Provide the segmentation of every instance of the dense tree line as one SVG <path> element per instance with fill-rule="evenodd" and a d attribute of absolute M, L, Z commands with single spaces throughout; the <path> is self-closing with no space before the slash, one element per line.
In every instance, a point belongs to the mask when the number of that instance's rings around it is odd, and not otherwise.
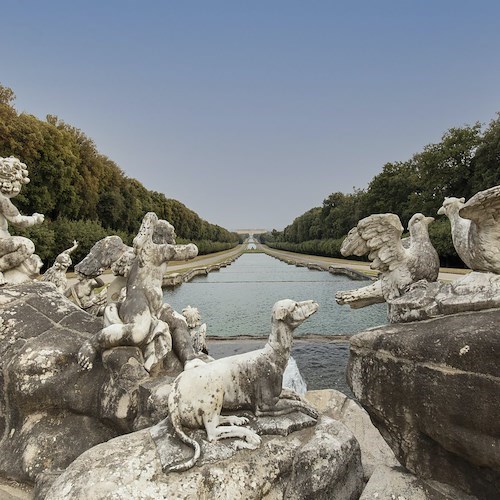
<path fill-rule="evenodd" d="M 461 265 L 460 261 L 453 247 L 449 221 L 444 217 L 437 218 L 437 212 L 446 196 L 464 197 L 468 199 L 477 192 L 500 184 L 500 114 L 485 129 L 478 124 L 447 130 L 439 143 L 429 145 L 407 161 L 385 164 L 381 173 L 375 176 L 365 190 L 355 190 L 352 194 L 333 193 L 324 200 L 322 206 L 313 208 L 297 218 L 281 232 L 275 231 L 262 236 L 261 240 L 273 247 L 306 253 L 340 257 L 340 245 L 347 232 L 362 218 L 374 213 L 396 213 L 405 227 L 413 214 L 418 212 L 436 217 L 436 221 L 429 226 L 429 233 L 444 265 Z"/>
<path fill-rule="evenodd" d="M 80 245 L 73 258 L 74 263 L 80 261 L 96 241 L 109 234 L 119 234 L 129 245 L 139 227 L 144 214 L 152 210 L 161 218 L 168 220 L 175 226 L 179 241 L 192 241 L 199 243 L 200 253 L 209 253 L 233 247 L 240 241 L 238 235 L 204 220 L 180 202 L 155 191 L 149 191 L 137 180 L 127 177 L 113 161 L 98 152 L 93 141 L 78 129 L 50 115 L 43 121 L 29 114 L 16 112 L 13 104 L 15 96 L 11 89 L 0 85 L 0 157 L 15 156 L 28 165 L 31 181 L 15 199 L 15 204 L 24 215 L 42 211 L 47 219 L 45 223 L 16 233 L 29 236 L 35 243 L 37 252 L 46 264 L 52 262 L 59 252 L 71 246 L 73 239 L 78 240 Z"/>

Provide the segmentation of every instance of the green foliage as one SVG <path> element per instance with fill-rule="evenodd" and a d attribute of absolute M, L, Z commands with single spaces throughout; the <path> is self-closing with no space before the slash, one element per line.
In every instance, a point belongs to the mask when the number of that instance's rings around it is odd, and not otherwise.
<path fill-rule="evenodd" d="M 272 242 L 267 239 L 266 243 L 269 247 L 281 250 L 290 251 L 298 253 L 313 255 L 317 255 L 336 258 L 343 257 L 340 253 L 340 247 L 343 239 L 316 239 L 297 243 L 293 243 L 285 241 L 278 241 Z"/>
<path fill-rule="evenodd" d="M 439 143 L 429 145 L 405 162 L 387 163 L 379 174 L 374 177 L 366 190 L 355 190 L 353 194 L 333 193 L 324 200 L 322 207 L 309 210 L 297 218 L 281 232 L 275 231 L 260 236 L 261 241 L 276 248 L 319 255 L 340 256 L 333 245 L 327 252 L 328 243 L 319 242 L 341 241 L 347 233 L 360 219 L 374 213 L 396 213 L 405 227 L 414 213 L 421 212 L 427 215 L 435 216 L 446 195 L 469 198 L 477 192 L 500 184 L 500 115 L 483 131 L 479 123 L 459 128 L 452 128 L 445 133 Z M 429 233 L 444 265 L 461 265 L 452 243 L 449 222 L 443 218 L 429 226 Z"/>
<path fill-rule="evenodd" d="M 15 98 L 14 91 L 0 84 L 0 156 L 15 156 L 28 165 L 31 181 L 16 199 L 15 204 L 24 215 L 42 211 L 46 217 L 43 228 L 30 228 L 27 232 L 35 243 L 38 253 L 46 263 L 53 260 L 64 249 L 70 247 L 75 238 L 80 245 L 73 257 L 73 262 L 78 262 L 98 239 L 110 234 L 119 234 L 125 242 L 130 242 L 137 231 L 145 212 L 154 211 L 161 218 L 169 220 L 175 227 L 178 237 L 191 241 L 199 241 L 205 253 L 221 247 L 220 243 L 229 247 L 238 244 L 238 235 L 202 219 L 194 212 L 178 201 L 166 198 L 163 194 L 148 190 L 137 180 L 126 177 L 120 168 L 111 160 L 98 152 L 93 141 L 81 131 L 63 122 L 53 115 L 47 115 L 46 122 L 26 113 L 18 114 L 12 104 Z"/>
<path fill-rule="evenodd" d="M 184 240 L 177 240 L 177 243 L 181 243 L 185 244 L 191 242 L 195 243 L 198 248 L 198 255 L 204 255 L 231 249 L 238 245 L 240 242 L 225 242 L 205 240 L 196 240 L 192 241 Z"/>

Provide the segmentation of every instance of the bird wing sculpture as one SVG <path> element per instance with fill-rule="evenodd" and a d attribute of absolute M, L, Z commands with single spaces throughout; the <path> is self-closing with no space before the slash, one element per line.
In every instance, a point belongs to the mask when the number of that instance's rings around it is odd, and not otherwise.
<path fill-rule="evenodd" d="M 374 285 L 357 290 L 337 293 L 336 299 L 339 304 L 349 303 L 354 308 L 359 296 L 359 307 L 371 303 L 380 302 L 400 296 L 410 284 L 421 279 L 436 281 L 439 269 L 439 258 L 429 239 L 427 227 L 434 219 L 418 213 L 411 218 L 409 224 L 410 238 L 402 240 L 403 227 L 397 215 L 393 214 L 374 214 L 359 221 L 358 225 L 349 232 L 341 247 L 341 252 L 343 256 L 354 255 L 361 256 L 367 254 L 372 263 L 369 267 L 380 271 L 380 286 Z M 374 295 L 368 300 L 367 294 Z"/>
<path fill-rule="evenodd" d="M 401 236 L 403 232 L 403 227 L 398 216 L 394 214 L 373 214 L 359 221 L 357 226 L 350 230 L 341 247 L 341 252 L 343 256 L 355 255 L 360 256 L 368 254 L 369 259 L 372 261 L 370 267 L 382 272 L 391 271 L 397 267 L 398 263 L 405 258 L 406 251 L 401 242 Z"/>
<path fill-rule="evenodd" d="M 372 261 L 370 268 L 380 271 L 381 275 L 381 289 L 384 300 L 399 295 L 399 286 L 406 286 L 412 281 L 406 262 L 408 250 L 404 248 L 401 242 L 401 236 L 403 232 L 403 227 L 398 216 L 394 214 L 373 214 L 359 221 L 357 226 L 349 232 L 341 247 L 341 252 L 343 256 L 354 255 L 360 256 L 368 254 L 368 258 Z"/>
<path fill-rule="evenodd" d="M 471 221 L 468 237 L 468 246 L 471 259 L 470 266 L 473 270 L 493 272 L 500 275 L 500 186 L 495 186 L 486 190 L 479 192 L 469 199 L 459 211 L 460 217 Z"/>

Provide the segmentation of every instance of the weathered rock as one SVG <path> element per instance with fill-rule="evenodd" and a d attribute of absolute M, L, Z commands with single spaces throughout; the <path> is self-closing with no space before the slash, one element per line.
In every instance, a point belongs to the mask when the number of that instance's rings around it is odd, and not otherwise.
<path fill-rule="evenodd" d="M 367 484 L 359 500 L 439 500 L 474 500 L 476 498 L 459 491 L 454 488 L 442 483 L 430 482 L 426 482 L 418 478 L 401 467 L 389 467 L 381 465 L 375 469 L 373 474 Z"/>
<path fill-rule="evenodd" d="M 456 486 L 467 493 L 482 499 L 498 498 L 500 490 L 500 392 L 499 337 L 500 309 L 482 312 L 458 314 L 415 323 L 377 328 L 355 336 L 351 340 L 351 355 L 348 366 L 348 381 L 353 391 L 402 464 L 419 477 L 428 478 Z"/>
<path fill-rule="evenodd" d="M 500 307 L 500 275 L 484 272 L 472 272 L 467 275 L 450 283 L 432 283 L 421 281 L 413 285 L 409 291 L 400 297 L 388 301 L 388 316 L 391 323 L 417 321 L 439 316 L 463 312 L 484 310 Z"/>
<path fill-rule="evenodd" d="M 33 493 L 32 488 L 12 481 L 7 481 L 0 478 L 0 499 L 5 500 L 33 500 Z"/>
<path fill-rule="evenodd" d="M 202 441 L 202 456 L 197 466 L 183 473 L 163 473 L 159 451 L 155 444 L 168 422 L 160 424 L 150 430 L 144 430 L 116 438 L 86 452 L 71 464 L 65 472 L 55 481 L 46 498 L 51 500 L 82 499 L 120 499 L 141 498 L 146 499 L 169 498 L 189 499 L 208 498 L 233 499 L 275 499 L 279 498 L 296 499 L 358 499 L 363 485 L 363 477 L 358 443 L 344 425 L 327 417 L 322 417 L 316 426 L 293 433 L 286 437 L 265 436 L 258 450 L 236 450 L 235 440 L 226 440 L 213 443 Z M 192 454 L 192 450 L 179 442 L 176 450 L 170 442 L 169 454 Z M 192 435 L 199 440 L 205 433 L 198 431 Z"/>
<path fill-rule="evenodd" d="M 400 466 L 391 449 L 382 437 L 377 429 L 372 423 L 368 414 L 361 406 L 344 394 L 335 390 L 320 390 L 316 391 L 309 391 L 306 395 L 307 400 L 319 411 L 344 424 L 353 434 L 360 444 L 362 461 L 366 481 L 370 478 L 375 468 L 381 464 L 389 467 Z"/>

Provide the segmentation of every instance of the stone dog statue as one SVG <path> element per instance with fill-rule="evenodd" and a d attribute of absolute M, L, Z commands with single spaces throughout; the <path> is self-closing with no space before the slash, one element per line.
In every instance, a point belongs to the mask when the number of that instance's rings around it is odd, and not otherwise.
<path fill-rule="evenodd" d="M 0 158 L 0 285 L 10 282 L 19 282 L 29 280 L 33 274 L 37 274 L 42 264 L 39 257 L 34 254 L 35 246 L 30 239 L 19 236 L 11 236 L 8 230 L 8 222 L 21 228 L 43 223 L 44 215 L 36 213 L 30 216 L 23 216 L 10 200 L 20 193 L 22 185 L 29 183 L 27 166 L 15 157 Z M 18 270 L 15 277 L 9 278 L 3 273 Z"/>
<path fill-rule="evenodd" d="M 246 417 L 220 415 L 222 409 L 228 410 L 251 409 L 256 416 L 277 416 L 299 411 L 317 419 L 319 414 L 294 391 L 282 388 L 283 374 L 289 358 L 293 340 L 293 330 L 319 309 L 318 304 L 312 300 L 297 302 L 287 299 L 275 303 L 272 312 L 272 330 L 266 345 L 263 349 L 219 359 L 212 362 L 185 370 L 176 379 L 168 398 L 169 415 L 176 434 L 182 441 L 194 449 L 194 456 L 188 461 L 170 466 L 168 471 L 183 471 L 193 467 L 200 456 L 201 451 L 199 443 L 184 432 L 182 426 L 194 429 L 204 427 L 209 442 L 225 438 L 241 438 L 247 442 L 240 445 L 252 449 L 259 446 L 261 438 L 254 430 L 240 426 L 249 422 Z"/>
<path fill-rule="evenodd" d="M 84 369 L 90 369 L 98 352 L 117 346 L 136 346 L 141 348 L 144 356 L 144 366 L 148 371 L 165 356 L 172 346 L 172 342 L 167 323 L 159 319 L 163 305 L 162 280 L 170 260 L 186 260 L 196 257 L 198 250 L 195 244 L 184 245 L 158 244 L 153 241 L 153 235 L 158 219 L 155 213 L 149 212 L 144 217 L 138 233 L 134 239 L 133 246 L 136 257 L 129 272 L 126 289 L 126 296 L 123 302 L 109 305 L 105 313 L 105 327 L 82 345 L 78 354 L 78 362 Z"/>

